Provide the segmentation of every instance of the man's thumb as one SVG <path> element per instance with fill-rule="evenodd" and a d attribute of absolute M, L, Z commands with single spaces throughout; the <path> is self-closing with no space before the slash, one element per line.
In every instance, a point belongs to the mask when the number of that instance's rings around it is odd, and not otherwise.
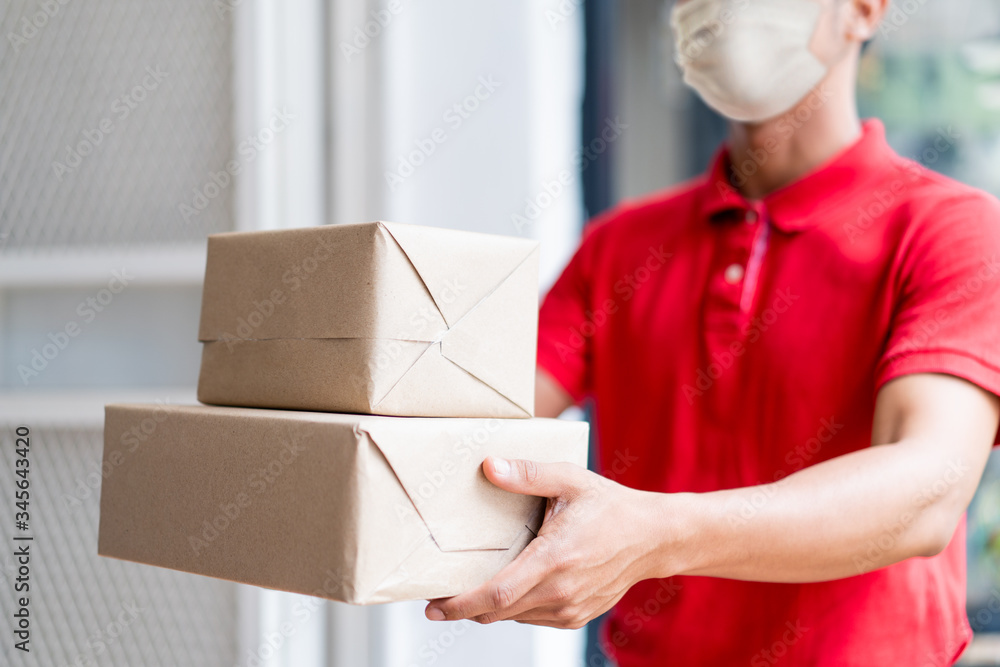
<path fill-rule="evenodd" d="M 510 460 L 490 455 L 483 463 L 484 472 L 489 480 L 499 487 L 512 492 L 528 495 L 547 497 L 557 497 L 565 494 L 569 486 L 563 464 L 553 463 L 544 463 L 527 460 Z"/>

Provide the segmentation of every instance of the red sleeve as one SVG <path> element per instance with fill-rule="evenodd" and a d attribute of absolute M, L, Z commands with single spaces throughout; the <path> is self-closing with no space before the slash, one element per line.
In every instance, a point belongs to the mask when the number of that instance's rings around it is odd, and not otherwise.
<path fill-rule="evenodd" d="M 587 312 L 592 310 L 591 302 L 594 262 L 594 231 L 600 224 L 596 221 L 589 224 L 584 234 L 584 238 L 574 255 L 542 301 L 539 317 L 539 333 L 537 363 L 539 367 L 550 374 L 578 404 L 591 392 L 592 358 L 592 340 L 581 332 L 581 325 L 587 321 Z"/>
<path fill-rule="evenodd" d="M 945 373 L 965 379 L 1000 396 L 1000 201 L 980 193 L 947 200 L 928 215 L 926 220 L 913 231 L 900 256 L 898 295 L 886 349 L 876 371 L 876 390 L 893 378 L 912 373 Z"/>

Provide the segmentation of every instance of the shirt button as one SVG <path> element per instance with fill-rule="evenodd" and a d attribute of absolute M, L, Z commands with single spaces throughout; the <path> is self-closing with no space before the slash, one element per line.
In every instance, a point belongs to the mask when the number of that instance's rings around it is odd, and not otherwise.
<path fill-rule="evenodd" d="M 745 221 L 747 224 L 751 224 L 755 223 L 758 219 L 758 215 L 756 211 L 752 210 L 748 210 L 745 214 Z"/>
<path fill-rule="evenodd" d="M 734 263 L 727 267 L 724 273 L 724 278 L 727 283 L 732 284 L 738 283 L 744 276 L 744 268 L 742 265 Z"/>

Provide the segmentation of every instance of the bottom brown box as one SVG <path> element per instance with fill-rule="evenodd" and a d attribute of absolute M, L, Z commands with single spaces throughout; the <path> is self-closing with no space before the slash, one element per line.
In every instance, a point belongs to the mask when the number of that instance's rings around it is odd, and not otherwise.
<path fill-rule="evenodd" d="M 585 423 L 546 419 L 415 418 L 219 407 L 121 404 L 106 406 L 104 465 L 98 551 L 102 555 L 271 588 L 360 604 L 452 596 L 487 580 L 525 548 L 541 524 L 545 499 L 506 492 L 489 483 L 480 467 L 487 454 L 547 462 L 564 461 L 586 466 L 588 429 Z"/>

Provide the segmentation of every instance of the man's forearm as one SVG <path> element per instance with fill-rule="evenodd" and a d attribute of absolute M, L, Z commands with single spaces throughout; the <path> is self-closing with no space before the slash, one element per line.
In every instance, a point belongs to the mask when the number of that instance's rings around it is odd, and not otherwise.
<path fill-rule="evenodd" d="M 773 484 L 701 494 L 655 494 L 660 559 L 654 576 L 685 574 L 771 582 L 806 582 L 836 579 L 856 575 L 912 557 L 934 555 L 947 545 L 981 475 L 983 463 L 940 454 L 946 448 L 929 443 L 907 442 L 864 449 L 808 468 Z"/>

